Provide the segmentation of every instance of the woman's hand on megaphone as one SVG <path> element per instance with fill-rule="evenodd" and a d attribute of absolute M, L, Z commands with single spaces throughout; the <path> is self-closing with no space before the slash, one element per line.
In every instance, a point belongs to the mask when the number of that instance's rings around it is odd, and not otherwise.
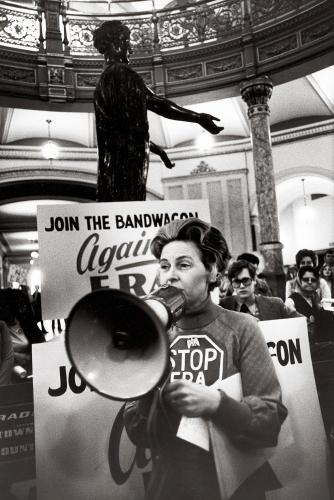
<path fill-rule="evenodd" d="M 182 380 L 178 380 L 167 384 L 164 389 L 163 396 L 165 401 L 176 411 L 182 415 L 189 417 L 209 416 L 213 414 L 217 411 L 221 400 L 221 396 L 218 390 L 203 385 L 188 381 Z"/>

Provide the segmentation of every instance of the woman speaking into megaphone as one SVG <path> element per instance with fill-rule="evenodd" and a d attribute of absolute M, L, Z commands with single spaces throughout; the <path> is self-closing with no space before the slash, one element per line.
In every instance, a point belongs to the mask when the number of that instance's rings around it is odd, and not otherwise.
<path fill-rule="evenodd" d="M 131 440 L 137 445 L 152 448 L 153 468 L 146 496 L 146 500 L 222 500 L 219 487 L 214 454 L 211 447 L 207 450 L 177 436 L 181 417 L 201 417 L 212 422 L 227 434 L 237 445 L 256 448 L 276 445 L 281 425 L 288 413 L 281 401 L 281 391 L 267 347 L 256 321 L 247 315 L 224 309 L 212 302 L 210 293 L 219 283 L 230 257 L 226 241 L 218 229 L 198 219 L 191 218 L 184 220 L 175 220 L 160 229 L 151 244 L 151 251 L 159 262 L 159 279 L 161 285 L 167 284 L 182 290 L 185 301 L 182 315 L 168 331 L 171 357 L 171 373 L 160 389 L 159 399 L 155 398 L 159 387 L 139 400 L 127 402 L 124 415 L 127 432 Z M 277 481 L 272 472 L 266 479 L 266 485 L 260 485 L 251 477 L 233 495 L 233 500 L 264 498 L 263 491 L 277 488 Z M 220 381 L 239 372 L 241 376 L 243 395 L 241 401 L 233 399 L 217 387 Z"/>

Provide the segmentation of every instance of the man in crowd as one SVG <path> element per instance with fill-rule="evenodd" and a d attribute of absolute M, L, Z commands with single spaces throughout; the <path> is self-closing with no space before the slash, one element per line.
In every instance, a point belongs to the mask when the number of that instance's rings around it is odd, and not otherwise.
<path fill-rule="evenodd" d="M 255 278 L 255 293 L 266 296 L 273 296 L 269 286 L 266 281 L 266 280 L 261 278 L 257 275 L 260 261 L 258 257 L 254 254 L 250 253 L 242 253 L 237 257 L 237 261 L 244 260 L 250 263 L 254 266 L 256 275 Z M 225 275 L 222 281 L 220 288 L 219 296 L 220 300 L 225 297 L 230 296 L 234 294 L 234 289 L 231 284 L 227 276 Z"/>
<path fill-rule="evenodd" d="M 332 269 L 333 273 L 334 271 L 334 248 L 333 248 L 326 250 L 324 257 L 324 264 L 325 264 L 329 265 Z"/>
<path fill-rule="evenodd" d="M 296 311 L 288 308 L 280 298 L 274 297 L 267 297 L 256 293 L 255 289 L 256 285 L 256 270 L 252 263 L 245 260 L 236 260 L 230 267 L 228 271 L 228 277 L 235 292 L 232 296 L 226 297 L 220 300 L 220 305 L 224 308 L 241 312 L 247 313 L 262 321 L 268 320 L 292 318 L 300 316 Z"/>
<path fill-rule="evenodd" d="M 255 286 L 255 293 L 258 294 L 266 296 L 272 296 L 272 293 L 269 286 L 264 278 L 259 276 L 258 273 L 260 261 L 258 257 L 254 254 L 250 253 L 243 253 L 243 254 L 238 255 L 237 260 L 244 260 L 252 264 L 255 268 L 256 275 L 255 280 L 256 281 Z"/>

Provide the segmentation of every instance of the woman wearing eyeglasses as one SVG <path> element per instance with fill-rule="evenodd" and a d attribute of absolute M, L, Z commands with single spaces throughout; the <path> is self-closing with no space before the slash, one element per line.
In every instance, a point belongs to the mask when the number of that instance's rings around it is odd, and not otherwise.
<path fill-rule="evenodd" d="M 229 252 L 225 239 L 219 230 L 198 219 L 191 218 L 186 220 L 176 220 L 161 228 L 151 244 L 151 251 L 159 262 L 159 280 L 161 285 L 168 284 L 182 290 L 186 299 L 183 314 L 168 332 L 171 356 L 171 374 L 161 393 L 161 397 L 153 418 L 151 409 L 154 392 L 138 401 L 127 403 L 124 416 L 127 431 L 134 444 L 151 448 L 153 457 L 153 471 L 145 500 L 221 500 L 214 458 L 212 449 L 205 450 L 178 437 L 177 432 L 181 417 L 201 417 L 212 422 L 223 430 L 237 446 L 247 449 L 276 446 L 280 426 L 288 413 L 281 400 L 281 391 L 267 347 L 256 322 L 248 316 L 226 310 L 212 302 L 210 293 L 219 283 L 229 258 Z M 252 477 L 247 479 L 233 496 L 233 500 L 265 500 L 265 491 L 280 488 L 280 484 L 268 464 L 264 464 Z M 213 388 L 212 384 L 240 372 L 243 389 L 243 397 L 240 402 L 231 398 L 224 391 Z M 151 426 L 155 438 L 150 440 L 148 430 Z"/>

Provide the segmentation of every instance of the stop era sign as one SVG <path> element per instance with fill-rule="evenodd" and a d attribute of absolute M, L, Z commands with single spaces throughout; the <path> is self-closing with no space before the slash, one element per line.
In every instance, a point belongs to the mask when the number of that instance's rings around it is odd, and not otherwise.
<path fill-rule="evenodd" d="M 224 351 L 206 334 L 191 334 L 189 335 L 180 335 L 175 338 L 171 345 L 171 362 L 172 366 L 171 381 L 182 379 L 191 381 L 205 385 L 210 385 L 223 378 L 223 369 Z"/>

